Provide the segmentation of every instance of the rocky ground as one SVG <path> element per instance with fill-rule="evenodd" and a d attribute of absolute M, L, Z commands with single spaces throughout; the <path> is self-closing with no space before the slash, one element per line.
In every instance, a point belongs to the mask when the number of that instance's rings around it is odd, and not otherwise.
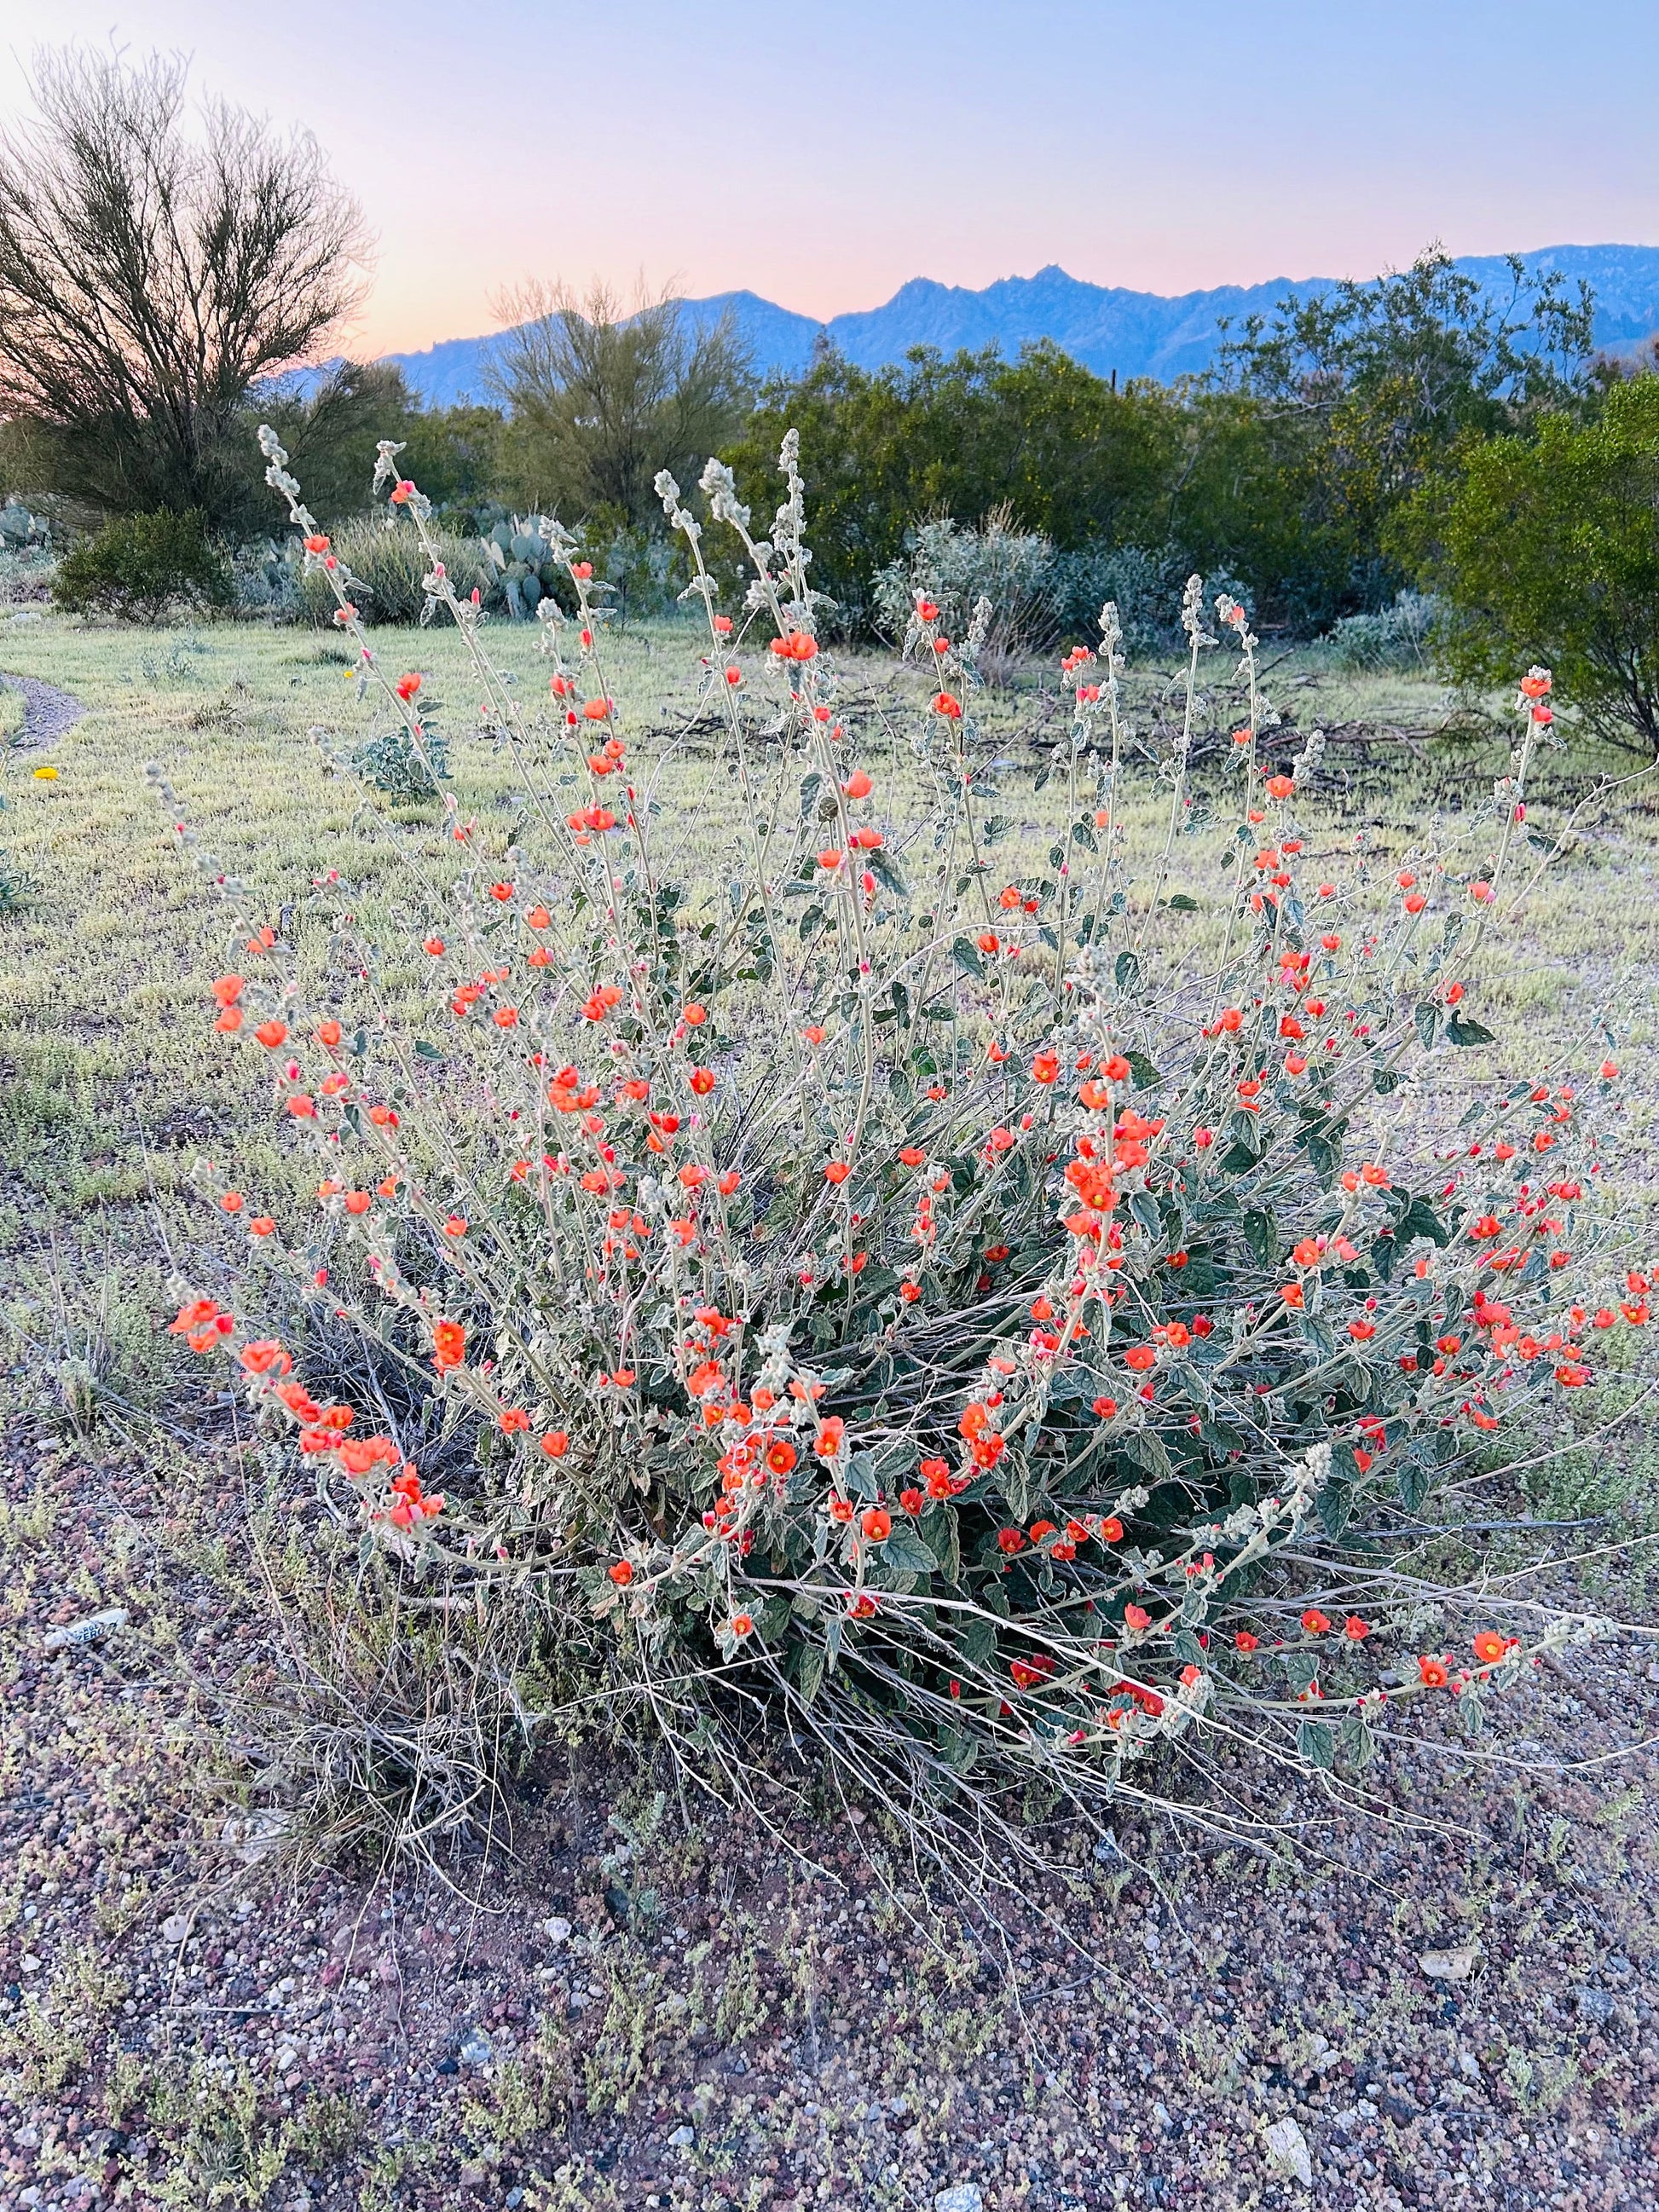
<path fill-rule="evenodd" d="M 1659 1886 L 1654 1816 L 1659 1686 L 1629 1644 L 1601 1644 L 1510 1700 L 1499 1737 L 1388 1755 L 1375 1820 L 1334 1825 L 1319 1801 L 1273 1797 L 1275 1844 L 1260 1856 L 1130 1820 L 1112 1843 L 1079 1838 L 1019 1907 L 971 1911 L 908 1878 L 881 1813 L 830 1826 L 781 1797 L 775 1832 L 654 1798 L 639 1778 L 566 1754 L 538 1765 L 516 1807 L 510 1850 L 424 1869 L 296 1871 L 278 1816 L 237 1810 L 210 1722 L 213 1686 L 260 1662 L 265 1626 L 234 1593 L 246 1510 L 236 1462 L 198 1450 L 158 1475 L 155 1453 L 15 1429 L 3 1455 L 0 1833 L 0 2209 L 137 2205 L 352 2208 L 772 2208 L 830 2203 L 963 2212 L 1125 2206 L 1556 2208 L 1566 2212 L 1650 2205 L 1659 2195 Z M 52 1635 L 112 1607 L 126 1618 L 82 1643 Z"/>

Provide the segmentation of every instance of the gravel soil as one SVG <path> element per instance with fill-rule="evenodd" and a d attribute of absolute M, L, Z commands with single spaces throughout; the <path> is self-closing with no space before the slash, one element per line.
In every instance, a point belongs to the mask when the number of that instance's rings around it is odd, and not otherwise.
<path fill-rule="evenodd" d="M 86 709 L 82 702 L 71 694 L 38 678 L 0 672 L 0 683 L 9 689 L 21 692 L 25 699 L 25 717 L 23 725 L 14 743 L 17 750 L 43 751 L 57 743 L 84 715 Z"/>
<path fill-rule="evenodd" d="M 1263 1856 L 1133 1820 L 1109 1842 L 1057 1838 L 1054 1874 L 998 1912 L 930 1894 L 906 1872 L 879 1810 L 834 1824 L 782 1808 L 775 1833 L 670 1803 L 653 1837 L 620 1861 L 610 1811 L 649 1802 L 637 1778 L 568 1750 L 534 1768 L 516 1807 L 509 1848 L 422 1869 L 296 1871 L 269 1809 L 235 1808 L 212 1689 L 269 1656 L 258 1608 L 234 1594 L 246 1509 L 234 1458 L 198 1449 L 161 1480 L 151 1451 L 88 1448 L 21 1427 L 1 1451 L 0 2208 L 264 2205 L 316 2212 L 660 2207 L 750 2212 L 830 2203 L 959 2212 L 1109 2207 L 1613 2209 L 1659 2202 L 1659 1886 L 1654 1820 L 1659 1686 L 1627 1643 L 1584 1650 L 1510 1698 L 1492 1736 L 1385 1752 L 1371 1819 L 1334 1824 L 1324 1802 L 1240 1776 L 1280 1824 Z M 127 1614 L 101 1638 L 48 1649 L 49 1635 L 106 1607 Z"/>

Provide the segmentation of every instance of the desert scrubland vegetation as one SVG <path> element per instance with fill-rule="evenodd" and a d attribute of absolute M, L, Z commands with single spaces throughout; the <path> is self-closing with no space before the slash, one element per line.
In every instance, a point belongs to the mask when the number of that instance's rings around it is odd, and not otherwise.
<path fill-rule="evenodd" d="M 690 331 L 672 306 L 525 295 L 497 407 L 422 416 L 373 364 L 298 389 L 264 380 L 319 344 L 349 297 L 352 221 L 314 150 L 222 117 L 206 171 L 180 149 L 177 74 L 68 60 L 45 81 L 43 137 L 0 160 L 0 301 L 24 334 L 4 368 L 2 665 L 85 709 L 70 727 L 33 691 L 7 744 L 0 902 L 7 1433 L 6 2179 L 16 2203 L 904 2204 L 1638 2203 L 1653 2163 L 1651 1202 L 1653 380 L 1586 359 L 1587 308 L 1525 282 L 1501 312 L 1436 259 L 1241 333 L 1206 384 L 1118 390 L 1048 349 L 755 386 L 728 331 Z M 101 204 L 142 212 L 158 173 L 232 214 L 152 252 L 146 297 L 200 307 L 240 237 L 238 337 L 185 361 L 135 312 L 101 369 L 62 343 L 67 307 L 118 281 L 52 200 L 115 178 Z M 65 124 L 138 114 L 141 140 Z"/>

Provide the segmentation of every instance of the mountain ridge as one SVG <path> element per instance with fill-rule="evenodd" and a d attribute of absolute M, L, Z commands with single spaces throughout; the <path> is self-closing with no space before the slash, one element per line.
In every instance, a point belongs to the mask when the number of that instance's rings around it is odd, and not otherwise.
<path fill-rule="evenodd" d="M 901 360 L 914 345 L 932 345 L 946 353 L 996 344 L 1012 356 L 1024 344 L 1048 338 L 1097 374 L 1160 379 L 1200 372 L 1213 360 L 1223 320 L 1268 313 L 1293 291 L 1305 297 L 1332 288 L 1338 280 L 1273 278 L 1252 286 L 1228 285 L 1170 295 L 1089 283 L 1051 263 L 1030 276 L 1005 276 L 975 290 L 921 276 L 908 279 L 884 304 L 817 321 L 743 289 L 684 301 L 685 309 L 703 321 L 730 310 L 762 373 L 799 374 L 823 335 L 859 367 L 872 370 Z M 1596 297 L 1595 343 L 1606 350 L 1627 353 L 1659 329 L 1659 246 L 1614 245 L 1542 246 L 1522 256 L 1530 270 L 1556 269 L 1571 282 L 1588 281 Z M 489 357 L 507 333 L 442 341 L 426 349 L 381 356 L 401 368 L 412 390 L 428 406 L 486 400 Z M 1506 256 L 1462 256 L 1453 264 L 1498 294 L 1510 283 Z"/>

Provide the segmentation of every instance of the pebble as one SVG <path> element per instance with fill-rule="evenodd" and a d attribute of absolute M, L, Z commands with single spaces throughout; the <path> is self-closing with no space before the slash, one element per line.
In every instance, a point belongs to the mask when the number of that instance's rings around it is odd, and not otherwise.
<path fill-rule="evenodd" d="M 255 1811 L 245 1816 L 228 1815 L 221 1830 L 221 1839 L 233 1846 L 243 1864 L 257 1864 L 272 1851 L 288 1828 L 290 1815 L 280 1808 Z"/>
<path fill-rule="evenodd" d="M 1432 1979 L 1451 1982 L 1468 1980 L 1482 1954 L 1482 1946 L 1477 1939 L 1464 1944 L 1443 1950 L 1426 1952 L 1419 1955 L 1419 1963 L 1424 1974 Z"/>
<path fill-rule="evenodd" d="M 935 2194 L 933 2200 L 934 2212 L 983 2212 L 983 2196 L 979 2185 L 972 2183 L 963 2183 L 951 2185 Z"/>
<path fill-rule="evenodd" d="M 171 1945 L 183 1944 L 189 1934 L 191 1923 L 189 1916 L 174 1912 L 161 1922 L 160 1932 L 163 1941 Z"/>
<path fill-rule="evenodd" d="M 672 2131 L 668 2137 L 669 2145 L 679 2148 L 690 2148 L 696 2143 L 696 2130 L 690 2124 L 683 2124 Z"/>
<path fill-rule="evenodd" d="M 1302 2128 L 1294 2118 L 1287 2117 L 1270 2124 L 1265 2130 L 1264 2139 L 1270 2162 L 1277 2168 L 1297 2180 L 1305 2188 L 1312 2188 L 1312 2168 L 1310 2150 Z"/>
<path fill-rule="evenodd" d="M 457 2057 L 461 2063 L 474 2068 L 482 2068 L 490 2064 L 495 2055 L 493 2044 L 489 2035 L 479 2027 L 472 2026 L 458 2048 Z"/>
<path fill-rule="evenodd" d="M 566 1942 L 572 1935 L 573 1924 L 568 1919 L 556 1916 L 544 1921 L 543 1929 L 550 1942 L 556 1947 Z"/>

